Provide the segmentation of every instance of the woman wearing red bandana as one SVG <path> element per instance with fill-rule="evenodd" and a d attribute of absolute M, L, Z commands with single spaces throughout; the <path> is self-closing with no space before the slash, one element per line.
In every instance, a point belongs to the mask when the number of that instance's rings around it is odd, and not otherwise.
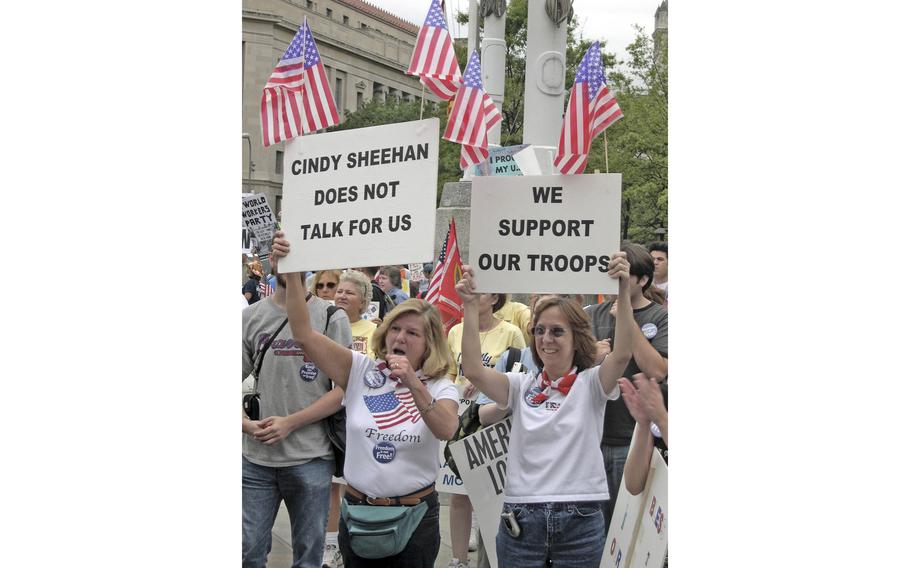
<path fill-rule="evenodd" d="M 462 343 L 462 364 L 465 377 L 502 408 L 513 411 L 504 497 L 503 516 L 495 544 L 499 566 L 544 567 L 549 561 L 554 568 L 599 566 L 606 540 L 605 525 L 599 502 L 609 499 L 606 474 L 599 450 L 606 402 L 620 397 L 617 383 L 632 355 L 631 349 L 636 328 L 630 304 L 629 263 L 621 251 L 611 256 L 607 275 L 619 280 L 616 334 L 611 354 L 596 367 L 597 348 L 588 317 L 576 303 L 556 296 L 539 302 L 532 317 L 532 353 L 541 373 L 503 373 L 482 365 L 479 335 L 477 296 L 471 267 L 463 266 L 463 278 L 455 287 L 464 302 L 464 333 Z"/>

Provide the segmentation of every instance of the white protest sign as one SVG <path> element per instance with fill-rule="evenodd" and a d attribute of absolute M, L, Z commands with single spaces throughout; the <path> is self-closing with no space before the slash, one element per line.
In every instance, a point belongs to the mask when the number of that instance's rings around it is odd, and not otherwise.
<path fill-rule="evenodd" d="M 480 430 L 474 434 L 452 444 L 451 450 L 462 479 L 466 487 L 475 511 L 491 568 L 498 568 L 495 546 L 504 497 L 509 440 L 511 429 L 511 418 L 507 418 Z"/>
<path fill-rule="evenodd" d="M 651 467 L 644 491 L 636 496 L 632 496 L 625 487 L 625 479 L 621 482 L 619 493 L 612 517 L 600 568 L 630 568 L 634 567 L 661 568 L 667 551 L 667 527 L 666 522 L 668 471 L 659 451 L 655 448 L 651 461 Z"/>
<path fill-rule="evenodd" d="M 355 266 L 395 265 L 410 262 L 425 262 L 433 258 L 438 160 L 439 119 L 432 119 L 298 137 L 285 145 L 282 228 L 290 246 L 290 254 L 279 262 L 280 272 L 328 269 Z"/>
<path fill-rule="evenodd" d="M 437 478 L 437 490 L 441 492 L 465 495 L 468 491 L 463 482 L 446 463 L 446 459 L 444 455 L 444 451 L 446 444 L 444 441 L 440 446 L 439 455 L 439 460 L 440 468 Z M 476 393 L 473 398 L 465 398 L 464 395 L 465 384 L 456 384 L 459 394 L 459 406 L 457 411 L 459 416 L 468 408 L 473 399 L 476 399 Z"/>
<path fill-rule="evenodd" d="M 607 267 L 612 254 L 620 248 L 621 174 L 595 174 L 590 175 L 553 176 L 477 177 L 472 180 L 470 240 L 471 260 L 478 292 L 532 293 L 544 290 L 555 293 L 618 294 L 618 281 L 607 275 Z"/>
<path fill-rule="evenodd" d="M 667 513 L 668 501 L 668 469 L 659 452 L 656 448 L 652 454 L 651 468 L 651 478 L 645 493 L 645 509 L 632 554 L 630 566 L 636 567 L 641 566 L 647 568 L 662 568 L 667 551 L 668 543 L 667 537 L 668 533 Z"/>
<path fill-rule="evenodd" d="M 266 246 L 271 242 L 271 238 L 275 229 L 275 218 L 269 205 L 267 196 L 263 194 L 255 194 L 249 195 L 245 194 L 242 198 L 242 216 L 245 226 L 253 233 L 261 247 Z M 269 251 L 259 249 L 258 253 L 264 253 Z"/>

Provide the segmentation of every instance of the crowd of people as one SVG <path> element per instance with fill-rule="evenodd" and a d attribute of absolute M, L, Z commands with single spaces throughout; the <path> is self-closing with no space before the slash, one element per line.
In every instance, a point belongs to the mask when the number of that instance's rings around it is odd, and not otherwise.
<path fill-rule="evenodd" d="M 423 277 L 403 286 L 403 266 L 366 267 L 284 274 L 274 270 L 291 246 L 278 231 L 269 256 L 269 276 L 256 259 L 246 265 L 243 319 L 243 378 L 253 373 L 258 397 L 257 416 L 243 410 L 243 567 L 264 567 L 271 547 L 271 531 L 282 500 L 290 518 L 294 567 L 433 567 L 440 548 L 439 497 L 436 488 L 440 446 L 457 434 L 460 408 L 475 400 L 483 426 L 512 416 L 502 518 L 495 545 L 500 566 L 599 566 L 622 477 L 632 495 L 643 492 L 654 447 L 667 459 L 668 260 L 666 243 L 624 244 L 611 257 L 607 274 L 618 281 L 619 295 L 588 302 L 580 295 L 533 293 L 527 305 L 505 294 L 475 292 L 473 268 L 465 264 L 456 289 L 463 303 L 463 321 L 446 331 L 437 308 L 422 299 L 432 265 L 425 266 Z M 482 543 L 477 544 L 470 497 L 452 494 L 449 509 L 453 568 L 467 568 L 469 550 L 479 549 L 477 566 L 488 566 Z M 335 455 L 325 423 L 343 407 L 346 414 L 346 444 L 343 472 L 334 472 Z M 371 527 L 391 526 L 399 538 L 377 537 Z M 521 351 L 516 362 L 506 369 L 508 349 Z M 345 484 L 333 483 L 333 473 L 343 473 Z"/>

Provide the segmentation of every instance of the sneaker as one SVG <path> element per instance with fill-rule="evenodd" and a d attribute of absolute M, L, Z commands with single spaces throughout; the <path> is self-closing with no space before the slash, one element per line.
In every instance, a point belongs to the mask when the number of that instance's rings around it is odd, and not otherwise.
<path fill-rule="evenodd" d="M 325 545 L 322 564 L 322 568 L 343 568 L 344 564 L 342 555 L 337 545 L 332 544 Z"/>
<path fill-rule="evenodd" d="M 476 551 L 478 547 L 478 531 L 477 527 L 472 527 L 470 532 L 469 543 L 468 547 L 469 551 Z"/>
<path fill-rule="evenodd" d="M 446 568 L 468 568 L 468 561 L 461 561 L 456 558 L 452 558 Z"/>

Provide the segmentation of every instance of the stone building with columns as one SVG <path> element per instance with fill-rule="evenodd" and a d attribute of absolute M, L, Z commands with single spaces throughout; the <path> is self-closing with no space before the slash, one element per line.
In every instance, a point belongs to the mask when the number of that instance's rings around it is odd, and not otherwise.
<path fill-rule="evenodd" d="M 260 120 L 260 103 L 263 86 L 306 16 L 325 68 L 339 114 L 343 122 L 345 110 L 352 112 L 374 98 L 410 101 L 421 98 L 421 86 L 417 78 L 405 74 L 416 40 L 418 26 L 362 0 L 242 0 L 242 132 L 250 135 L 242 141 L 242 192 L 265 193 L 275 212 L 281 210 L 282 166 L 284 143 L 263 147 Z M 427 92 L 426 97 L 431 101 L 437 100 Z M 249 176 L 250 163 L 254 170 Z"/>

